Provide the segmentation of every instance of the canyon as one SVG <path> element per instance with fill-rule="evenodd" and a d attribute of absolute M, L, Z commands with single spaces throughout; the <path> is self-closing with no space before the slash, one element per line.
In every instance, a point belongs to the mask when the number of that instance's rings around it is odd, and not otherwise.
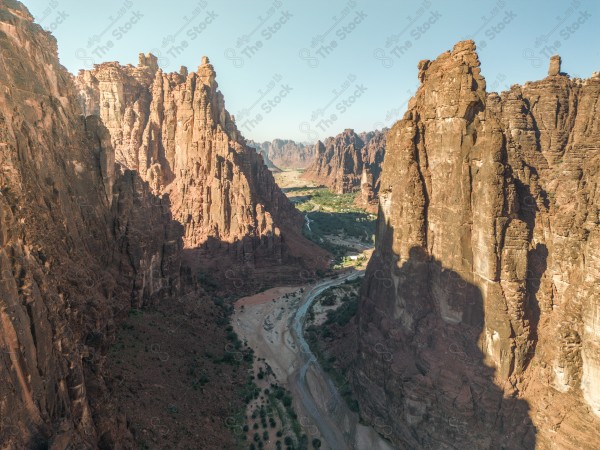
<path fill-rule="evenodd" d="M 375 251 L 368 265 L 355 325 L 358 338 L 355 357 L 350 366 L 353 386 L 365 421 L 387 426 L 390 438 L 398 448 L 535 448 L 592 449 L 600 443 L 600 282 L 600 120 L 597 113 L 600 101 L 600 75 L 580 80 L 561 72 L 560 57 L 552 57 L 548 77 L 500 93 L 487 92 L 474 42 L 462 41 L 433 61 L 423 60 L 418 65 L 420 85 L 403 118 L 388 131 L 386 155 L 380 182 L 379 212 Z"/>
<path fill-rule="evenodd" d="M 559 55 L 550 58 L 547 78 L 488 93 L 474 41 L 462 41 L 433 60 L 418 62 L 418 86 L 402 119 L 388 129 L 359 133 L 349 129 L 314 145 L 279 139 L 260 143 L 245 139 L 227 109 L 210 58 L 203 56 L 197 69 L 165 73 L 152 53 L 140 53 L 137 65 L 105 62 L 71 75 L 59 62 L 57 40 L 35 22 L 27 8 L 16 0 L 0 0 L 0 377 L 0 447 L 9 449 L 248 448 L 357 448 L 596 449 L 600 442 L 600 116 L 600 72 L 583 79 L 563 73 Z"/>

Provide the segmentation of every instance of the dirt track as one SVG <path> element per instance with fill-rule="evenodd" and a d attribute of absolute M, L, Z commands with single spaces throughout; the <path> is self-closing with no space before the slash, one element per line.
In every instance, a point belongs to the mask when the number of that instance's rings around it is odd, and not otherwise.
<path fill-rule="evenodd" d="M 357 415 L 350 410 L 335 388 L 333 383 L 317 362 L 303 337 L 302 328 L 305 316 L 311 303 L 323 290 L 352 278 L 359 276 L 361 272 L 353 271 L 334 279 L 326 279 L 311 285 L 303 286 L 305 291 L 302 295 L 298 294 L 301 287 L 277 288 L 256 295 L 238 300 L 233 319 L 234 329 L 242 340 L 246 339 L 258 358 L 265 358 L 280 383 L 292 392 L 294 404 L 300 424 L 311 441 L 316 436 L 322 441 L 323 447 L 335 450 L 356 449 L 391 450 L 389 443 L 381 438 L 373 429 L 359 424 Z M 286 299 L 282 295 L 297 291 L 297 296 Z"/>

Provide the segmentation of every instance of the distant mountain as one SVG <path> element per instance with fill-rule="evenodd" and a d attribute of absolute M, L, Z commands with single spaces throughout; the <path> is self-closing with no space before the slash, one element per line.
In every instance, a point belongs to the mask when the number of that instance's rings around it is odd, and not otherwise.
<path fill-rule="evenodd" d="M 334 137 L 329 137 L 323 142 L 319 141 L 315 147 L 315 160 L 306 170 L 302 177 L 326 186 L 338 194 L 360 191 L 360 195 L 357 198 L 357 203 L 372 210 L 376 209 L 379 187 L 379 180 L 385 152 L 386 138 L 386 130 L 357 134 L 352 129 L 348 129 Z"/>
<path fill-rule="evenodd" d="M 265 162 L 269 168 L 274 167 L 282 169 L 304 169 L 312 163 L 315 155 L 315 146 L 310 144 L 298 143 L 292 140 L 276 139 L 272 141 L 259 143 L 252 141 L 248 141 L 247 145 L 255 148 L 266 157 Z"/>

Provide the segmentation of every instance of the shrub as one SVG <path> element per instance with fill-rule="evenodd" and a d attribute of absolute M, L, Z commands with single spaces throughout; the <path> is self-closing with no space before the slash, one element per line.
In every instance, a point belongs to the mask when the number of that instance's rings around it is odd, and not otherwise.
<path fill-rule="evenodd" d="M 321 303 L 324 306 L 333 306 L 336 304 L 336 300 L 334 296 L 335 295 L 327 295 L 322 298 Z"/>
<path fill-rule="evenodd" d="M 285 394 L 282 399 L 282 401 L 285 407 L 290 407 L 292 403 L 292 397 L 287 394 Z"/>

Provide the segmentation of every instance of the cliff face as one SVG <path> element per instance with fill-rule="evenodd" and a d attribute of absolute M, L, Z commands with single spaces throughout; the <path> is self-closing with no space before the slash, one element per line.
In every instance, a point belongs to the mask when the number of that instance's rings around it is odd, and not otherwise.
<path fill-rule="evenodd" d="M 135 174 L 115 175 L 114 154 L 106 128 L 94 117 L 83 118 L 80 114 L 77 91 L 70 76 L 58 61 L 55 39 L 34 23 L 28 11 L 17 1 L 1 0 L 0 5 L 0 155 L 2 161 L 0 173 L 0 358 L 0 447 L 8 448 L 67 448 L 67 443 L 77 448 L 93 448 L 99 442 L 131 444 L 122 414 L 106 412 L 109 404 L 96 401 L 107 393 L 103 357 L 91 359 L 90 354 L 104 355 L 115 334 L 115 320 L 124 315 L 131 305 L 154 301 L 179 288 L 181 233 L 172 224 L 170 210 L 153 207 L 165 201 L 156 198 Z M 145 208 L 144 221 L 135 219 Z"/>
<path fill-rule="evenodd" d="M 385 153 L 385 130 L 366 133 L 356 134 L 352 129 L 348 129 L 334 137 L 327 138 L 324 143 L 319 141 L 316 145 L 316 154 L 314 162 L 307 169 L 303 176 L 308 179 L 327 186 L 337 193 L 341 194 L 360 191 L 356 202 L 365 207 L 376 208 L 381 168 Z"/>
<path fill-rule="evenodd" d="M 223 96 L 218 88 L 213 67 L 205 57 L 197 71 L 188 73 L 185 67 L 178 73 L 165 74 L 157 68 L 156 59 L 153 55 L 141 55 L 138 66 L 122 66 L 116 63 L 100 64 L 90 71 L 81 71 L 77 79 L 81 101 L 87 114 L 97 114 L 108 129 L 116 154 L 116 161 L 125 168 L 138 172 L 143 180 L 149 183 L 154 194 L 169 194 L 174 218 L 184 226 L 184 247 L 194 254 L 188 260 L 207 262 L 212 257 L 213 262 L 227 264 L 233 262 L 251 266 L 280 264 L 294 261 L 318 250 L 301 236 L 302 218 L 278 187 L 260 155 L 247 145 L 224 106 Z"/>
<path fill-rule="evenodd" d="M 276 139 L 272 141 L 260 143 L 253 142 L 249 142 L 250 146 L 255 148 L 261 153 L 266 156 L 266 159 L 272 163 L 275 167 L 283 169 L 305 169 L 313 162 L 315 154 L 314 146 L 296 142 L 291 140 Z"/>
<path fill-rule="evenodd" d="M 600 225 L 600 119 L 596 112 L 600 102 L 600 76 L 580 81 L 561 74 L 554 59 L 549 77 L 499 94 L 486 92 L 473 42 L 466 40 L 433 61 L 419 63 L 420 86 L 405 115 L 388 133 L 386 157 L 382 174 L 376 250 L 366 272 L 359 314 L 359 348 L 354 384 L 364 417 L 374 423 L 383 423 L 398 446 L 435 449 L 446 444 L 461 448 L 593 448 L 600 440 Z"/>

